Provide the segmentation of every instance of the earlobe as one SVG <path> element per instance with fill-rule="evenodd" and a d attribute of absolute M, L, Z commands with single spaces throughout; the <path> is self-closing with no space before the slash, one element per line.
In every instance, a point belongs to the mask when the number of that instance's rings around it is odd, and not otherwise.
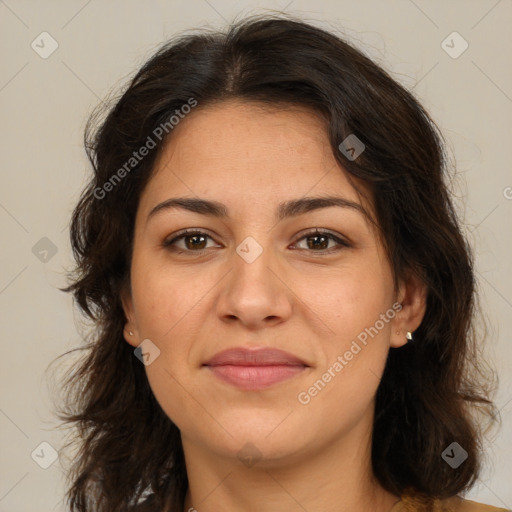
<path fill-rule="evenodd" d="M 395 317 L 390 341 L 390 345 L 395 348 L 400 347 L 414 340 L 414 332 L 420 325 L 425 315 L 427 298 L 427 285 L 416 275 L 411 273 L 408 277 L 406 281 L 401 282 L 399 292 L 400 303 L 402 307 Z"/>
<path fill-rule="evenodd" d="M 139 346 L 138 340 L 138 336 L 136 336 L 136 333 L 131 330 L 129 330 L 129 325 L 128 322 L 125 326 L 124 331 L 124 337 L 127 342 L 131 345 L 135 347 Z"/>
<path fill-rule="evenodd" d="M 407 332 L 402 329 L 394 329 L 391 335 L 390 342 L 390 346 L 393 348 L 397 348 L 401 347 L 405 345 L 410 341 L 407 336 L 408 332 L 412 337 L 412 333 L 408 330 Z"/>
<path fill-rule="evenodd" d="M 130 291 L 125 287 L 121 294 L 121 301 L 122 305 L 127 321 L 125 325 L 123 333 L 126 341 L 131 345 L 135 347 L 139 345 L 138 340 L 139 339 L 133 308 L 133 303 Z"/>

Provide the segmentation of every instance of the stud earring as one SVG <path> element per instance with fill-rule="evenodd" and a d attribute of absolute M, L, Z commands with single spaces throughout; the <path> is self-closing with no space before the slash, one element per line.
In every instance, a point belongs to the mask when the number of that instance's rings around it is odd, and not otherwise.
<path fill-rule="evenodd" d="M 412 338 L 412 333 L 408 331 L 407 330 L 406 336 L 407 340 L 408 340 L 412 341 L 413 337 Z"/>
<path fill-rule="evenodd" d="M 132 336 L 133 336 L 134 333 L 131 331 L 129 331 L 129 335 Z"/>

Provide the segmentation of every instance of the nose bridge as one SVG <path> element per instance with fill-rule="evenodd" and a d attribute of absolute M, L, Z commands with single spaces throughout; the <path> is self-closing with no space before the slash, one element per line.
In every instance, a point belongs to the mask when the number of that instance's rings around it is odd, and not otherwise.
<path fill-rule="evenodd" d="M 270 318 L 286 318 L 291 313 L 291 306 L 286 287 L 278 277 L 279 260 L 270 242 L 271 236 L 267 234 L 260 237 L 265 239 L 264 243 L 260 244 L 255 237 L 248 236 L 239 244 L 232 256 L 233 271 L 229 274 L 227 284 L 224 289 L 222 299 L 219 303 L 219 315 L 225 318 L 234 316 L 247 325 L 255 325 Z"/>
<path fill-rule="evenodd" d="M 275 276 L 271 269 L 276 266 L 276 256 L 273 252 L 272 244 L 270 242 L 270 236 L 266 236 L 264 241 L 260 244 L 253 236 L 247 236 L 236 248 L 236 254 L 233 255 L 233 263 L 234 269 L 232 277 L 232 285 L 243 289 L 248 288 L 252 289 L 254 293 L 262 294 L 270 294 L 275 293 Z M 263 236 L 257 237 L 262 241 Z"/>

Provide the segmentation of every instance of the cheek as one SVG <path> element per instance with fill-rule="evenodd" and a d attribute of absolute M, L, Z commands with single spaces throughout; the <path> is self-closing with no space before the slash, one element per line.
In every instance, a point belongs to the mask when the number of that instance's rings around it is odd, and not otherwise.
<path fill-rule="evenodd" d="M 321 360 L 313 375 L 301 387 L 296 398 L 299 408 L 308 417 L 308 423 L 304 428 L 312 435 L 318 428 L 327 437 L 337 435 L 340 430 L 349 431 L 364 415 L 373 402 L 385 365 L 389 347 L 390 318 L 386 317 L 388 322 L 381 320 L 381 313 L 393 318 L 392 297 L 384 279 L 377 279 L 376 274 L 369 273 L 365 276 L 359 275 L 330 281 L 323 287 L 324 293 L 316 295 L 315 307 L 322 315 L 329 327 L 334 333 L 327 337 L 318 337 L 318 343 L 321 348 Z"/>
<path fill-rule="evenodd" d="M 149 339 L 158 347 L 159 355 L 152 363 L 145 368 L 149 384 L 156 399 L 169 418 L 180 428 L 190 429 L 189 421 L 204 412 L 191 397 L 200 396 L 200 390 L 196 390 L 196 384 L 191 366 L 190 352 L 194 340 L 198 338 L 202 322 L 200 317 L 201 305 L 200 299 L 206 293 L 198 287 L 192 286 L 193 282 L 182 273 L 156 266 L 152 264 L 138 266 L 146 270 L 133 277 L 132 287 L 138 325 L 141 338 Z"/>
<path fill-rule="evenodd" d="M 141 259 L 133 261 L 133 268 L 139 270 L 132 273 L 132 289 L 139 328 L 143 336 L 164 342 L 172 337 L 176 332 L 185 328 L 192 328 L 197 322 L 197 313 L 200 308 L 200 301 L 208 288 L 205 283 L 206 279 L 197 279 L 182 269 L 172 268 L 168 265 L 161 264 L 153 259 L 152 261 Z"/>
<path fill-rule="evenodd" d="M 389 338 L 395 311 L 392 307 L 393 303 L 392 278 L 383 267 L 372 262 L 361 260 L 358 264 L 344 269 L 323 282 L 314 296 L 314 310 L 318 311 L 330 329 L 328 337 L 319 337 L 319 343 L 322 347 L 322 357 L 316 375 L 321 381 L 318 387 L 323 398 L 319 402 L 333 401 L 360 400 L 362 405 L 370 400 L 377 387 L 384 368 L 389 348 Z"/>
<path fill-rule="evenodd" d="M 341 340 L 353 337 L 366 328 L 373 325 L 380 318 L 380 314 L 385 313 L 393 304 L 392 281 L 389 275 L 370 261 L 361 261 L 357 263 L 337 270 L 321 279 L 313 279 L 308 282 L 303 280 L 300 293 L 300 297 L 318 313 L 332 331 L 330 335 Z"/>

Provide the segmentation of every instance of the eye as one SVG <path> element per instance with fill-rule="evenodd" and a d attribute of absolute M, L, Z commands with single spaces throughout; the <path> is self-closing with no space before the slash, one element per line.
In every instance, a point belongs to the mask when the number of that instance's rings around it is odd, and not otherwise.
<path fill-rule="evenodd" d="M 293 245 L 297 247 L 298 242 L 306 241 L 307 247 L 299 247 L 299 249 L 309 250 L 317 253 L 332 252 L 338 251 L 343 247 L 352 247 L 349 243 L 341 238 L 327 231 L 316 229 L 308 233 L 307 233 Z M 334 241 L 336 245 L 333 247 L 329 247 L 329 242 Z"/>
<path fill-rule="evenodd" d="M 207 247 L 208 239 L 213 240 L 213 238 L 205 232 L 197 230 L 183 230 L 171 238 L 164 241 L 163 246 L 179 253 L 191 253 L 202 254 L 212 247 Z M 318 253 L 328 253 L 335 252 L 344 247 L 352 247 L 349 243 L 343 239 L 327 231 L 316 229 L 305 234 L 298 241 L 293 244 L 294 248 L 298 246 L 299 242 L 306 241 L 307 247 L 298 247 L 301 250 L 305 250 Z M 329 247 L 329 242 L 335 242 L 334 247 Z"/>
<path fill-rule="evenodd" d="M 171 239 L 164 241 L 163 246 L 180 253 L 187 252 L 193 252 L 200 254 L 207 249 L 206 245 L 208 239 L 214 240 L 209 235 L 201 231 L 195 230 L 183 230 Z M 184 245 L 178 245 L 177 242 L 182 242 L 183 241 Z"/>

